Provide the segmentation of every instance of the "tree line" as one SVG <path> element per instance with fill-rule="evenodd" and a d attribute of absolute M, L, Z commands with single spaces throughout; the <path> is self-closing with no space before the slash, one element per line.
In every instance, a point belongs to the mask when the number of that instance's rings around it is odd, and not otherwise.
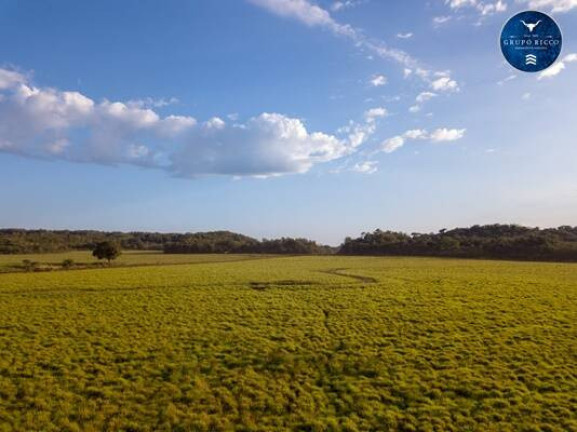
<path fill-rule="evenodd" d="M 313 241 L 307 239 L 299 238 L 264 239 L 260 240 L 239 234 L 226 231 L 189 234 L 175 242 L 170 242 L 165 245 L 163 249 L 165 253 L 182 253 L 186 254 L 195 253 L 240 253 L 263 254 L 322 255 L 335 253 L 335 249 L 328 246 L 320 245 Z"/>
<path fill-rule="evenodd" d="M 91 230 L 37 230 L 15 229 L 0 229 L 0 254 L 13 254 L 59 252 L 64 252 L 74 250 L 93 250 L 98 243 L 107 242 L 112 242 L 120 245 L 123 250 L 162 250 L 167 243 L 180 241 L 184 234 L 175 234 L 140 232 L 107 232 Z"/>
<path fill-rule="evenodd" d="M 227 231 L 222 231 L 194 233 L 181 233 L 117 232 L 53 230 L 0 229 L 0 254 L 16 254 L 62 252 L 73 250 L 94 250 L 97 245 L 103 243 L 111 243 L 117 245 L 123 250 L 156 250 L 176 254 L 211 253 L 296 254 L 330 254 L 336 252 L 335 248 L 318 244 L 311 240 L 295 238 L 266 239 L 260 240 L 240 234 Z"/>
<path fill-rule="evenodd" d="M 553 261 L 577 261 L 577 227 L 565 226 L 545 229 L 529 228 L 517 225 L 495 225 L 477 225 L 467 228 L 460 228 L 449 230 L 442 230 L 437 233 L 427 234 L 414 233 L 410 234 L 391 231 L 383 231 L 378 229 L 373 232 L 364 233 L 358 238 L 346 238 L 338 253 L 346 255 L 428 256 L 472 258 Z"/>
<path fill-rule="evenodd" d="M 0 254 L 59 252 L 74 250 L 93 250 L 99 244 L 105 242 L 114 243 L 124 250 L 157 250 L 175 254 L 217 253 L 288 254 L 300 255 L 315 254 L 406 256 L 426 256 L 557 261 L 577 261 L 577 227 L 566 226 L 544 229 L 495 224 L 448 230 L 425 234 L 377 230 L 361 234 L 358 238 L 347 237 L 341 246 L 335 248 L 319 244 L 311 240 L 299 238 L 259 239 L 227 231 L 192 233 L 106 232 L 92 231 L 1 229 L 0 234 Z"/>

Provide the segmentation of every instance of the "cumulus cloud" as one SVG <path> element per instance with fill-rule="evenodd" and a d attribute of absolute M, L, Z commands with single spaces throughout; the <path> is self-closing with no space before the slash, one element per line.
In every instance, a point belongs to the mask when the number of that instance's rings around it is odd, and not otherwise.
<path fill-rule="evenodd" d="M 374 122 L 377 118 L 383 118 L 387 116 L 388 112 L 386 108 L 382 107 L 376 107 L 378 108 L 373 108 L 365 112 L 365 116 L 366 120 L 370 123 Z"/>
<path fill-rule="evenodd" d="M 554 13 L 562 13 L 567 12 L 577 7 L 577 0 L 517 0 L 518 3 L 523 3 L 528 4 L 529 7 L 533 9 L 539 9 L 537 10 L 547 9 Z"/>
<path fill-rule="evenodd" d="M 347 133 L 340 137 L 325 133 L 308 131 L 302 120 L 275 113 L 263 113 L 241 124 L 230 124 L 217 116 L 201 123 L 189 116 L 161 116 L 152 109 L 139 104 L 108 101 L 96 102 L 81 93 L 34 86 L 26 76 L 15 71 L 0 69 L 0 151 L 39 158 L 108 164 L 129 164 L 160 169 L 175 175 L 186 177 L 206 175 L 267 176 L 306 172 L 315 165 L 340 158 L 351 153 L 374 133 L 376 119 L 386 116 L 385 108 L 375 108 L 366 112 L 363 123 L 351 123 Z"/>
<path fill-rule="evenodd" d="M 459 91 L 458 83 L 449 76 L 443 76 L 436 79 L 431 82 L 431 87 L 434 91 L 441 92 L 455 92 Z"/>
<path fill-rule="evenodd" d="M 565 69 L 567 64 L 577 62 L 577 53 L 572 53 L 565 56 L 562 60 L 558 61 L 554 64 L 545 70 L 540 73 L 538 77 L 538 80 L 549 78 L 553 78 L 559 74 Z"/>
<path fill-rule="evenodd" d="M 446 142 L 455 141 L 461 139 L 464 135 L 467 129 L 456 129 L 440 128 L 431 133 L 430 137 L 431 141 L 436 142 Z"/>
<path fill-rule="evenodd" d="M 408 141 L 415 140 L 426 140 L 437 143 L 442 142 L 449 142 L 458 140 L 464 137 L 466 129 L 457 129 L 439 128 L 430 133 L 423 129 L 417 129 L 407 130 L 404 134 L 395 136 L 384 141 L 381 145 L 381 150 L 386 153 L 391 153 L 403 147 Z"/>
<path fill-rule="evenodd" d="M 15 71 L 0 69 L 0 90 L 3 90 L 12 87 L 17 84 L 25 82 L 25 76 Z"/>
<path fill-rule="evenodd" d="M 380 87 L 386 85 L 388 80 L 387 80 L 386 76 L 382 75 L 374 75 L 370 80 L 370 84 L 375 87 Z"/>
<path fill-rule="evenodd" d="M 226 126 L 226 122 L 220 118 L 218 117 L 213 117 L 207 121 L 203 124 L 203 127 L 208 130 L 221 130 L 225 128 Z"/>
<path fill-rule="evenodd" d="M 251 119 L 243 126 L 220 126 L 216 129 L 210 128 L 195 134 L 190 141 L 170 156 L 171 170 L 181 176 L 211 175 L 215 174 L 243 176 L 271 176 L 290 173 L 305 173 L 315 164 L 337 159 L 347 154 L 349 149 L 346 143 L 334 136 L 318 132 L 309 133 L 301 120 L 274 113 L 265 113 Z"/>

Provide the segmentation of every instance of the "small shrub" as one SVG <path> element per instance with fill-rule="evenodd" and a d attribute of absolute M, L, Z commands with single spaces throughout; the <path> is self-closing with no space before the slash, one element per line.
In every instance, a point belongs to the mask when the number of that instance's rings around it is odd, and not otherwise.
<path fill-rule="evenodd" d="M 64 259 L 61 264 L 62 268 L 66 270 L 68 270 L 74 267 L 75 263 L 74 260 L 70 259 Z"/>
<path fill-rule="evenodd" d="M 30 272 L 35 271 L 37 270 L 39 266 L 38 262 L 32 261 L 28 259 L 26 259 L 22 261 L 22 267 L 23 267 L 25 271 Z"/>

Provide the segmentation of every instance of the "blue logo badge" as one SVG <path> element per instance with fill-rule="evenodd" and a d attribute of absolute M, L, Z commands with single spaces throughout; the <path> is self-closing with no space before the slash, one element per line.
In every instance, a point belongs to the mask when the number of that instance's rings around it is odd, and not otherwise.
<path fill-rule="evenodd" d="M 507 22 L 502 31 L 500 40 L 502 52 L 508 62 L 517 69 L 526 72 L 539 72 L 551 66 L 560 55 L 562 46 L 562 36 L 560 28 L 553 19 L 544 13 L 533 11 L 525 11 L 514 16 Z"/>

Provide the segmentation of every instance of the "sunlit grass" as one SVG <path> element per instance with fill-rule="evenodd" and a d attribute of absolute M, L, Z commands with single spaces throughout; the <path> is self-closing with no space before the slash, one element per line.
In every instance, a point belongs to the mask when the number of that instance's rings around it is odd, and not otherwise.
<path fill-rule="evenodd" d="M 124 430 L 143 431 L 281 430 L 418 431 L 577 431 L 577 265 L 422 259 L 350 257 L 286 257 L 197 264 L 0 275 L 0 431 Z"/>
<path fill-rule="evenodd" d="M 237 261 L 251 259 L 255 257 L 251 255 L 201 254 L 186 255 L 184 254 L 165 254 L 159 251 L 123 251 L 122 255 L 110 264 L 112 267 L 181 264 Z M 23 271 L 22 265 L 25 260 L 36 263 L 40 270 L 60 270 L 62 262 L 68 259 L 73 260 L 74 268 L 92 266 L 100 263 L 93 255 L 91 251 L 70 251 L 68 252 L 45 254 L 28 254 L 0 255 L 0 272 L 6 272 Z M 106 265 L 105 261 L 99 264 Z"/>

